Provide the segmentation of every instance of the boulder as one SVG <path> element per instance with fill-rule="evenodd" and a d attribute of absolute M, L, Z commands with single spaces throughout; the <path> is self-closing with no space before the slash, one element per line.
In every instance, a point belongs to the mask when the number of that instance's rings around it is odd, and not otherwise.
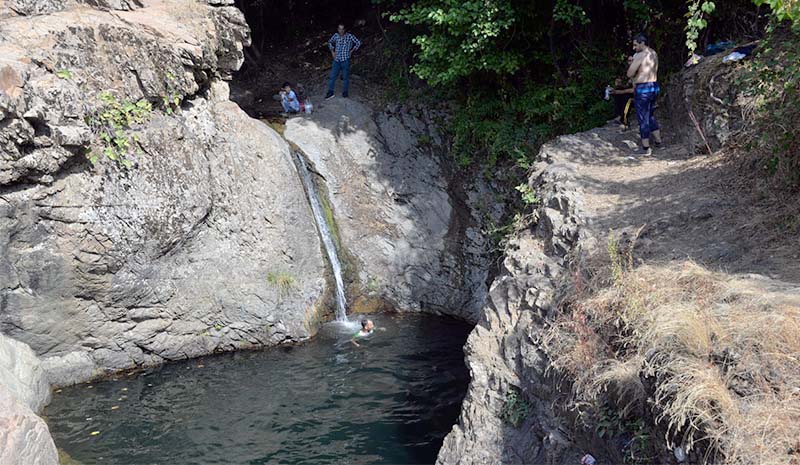
<path fill-rule="evenodd" d="M 15 398 L 4 386 L 0 383 L 0 462 L 4 465 L 55 465 L 59 463 L 57 450 L 44 421 L 39 417 L 26 405 Z"/>
<path fill-rule="evenodd" d="M 27 345 L 0 334 L 0 463 L 10 465 L 50 465 L 58 463 L 57 453 L 46 423 L 35 414 L 50 400 L 50 388 L 40 361 Z"/>
<path fill-rule="evenodd" d="M 240 11 L 231 6 L 184 0 L 153 0 L 141 9 L 114 4 L 69 3 L 67 8 L 38 15 L 2 17 L 0 24 L 0 184 L 5 191 L 0 203 L 0 331 L 26 343 L 42 358 L 52 384 L 65 386 L 109 372 L 240 348 L 265 346 L 304 339 L 313 334 L 324 309 L 325 267 L 313 219 L 287 143 L 267 125 L 250 118 L 229 100 L 226 78 L 241 65 L 250 32 Z M 124 135 L 128 145 L 127 166 L 105 157 L 97 129 L 86 122 L 111 107 L 102 97 L 109 94 L 121 107 L 145 100 L 154 107 Z M 280 289 L 266 281 L 271 272 L 291 276 L 291 289 Z"/>

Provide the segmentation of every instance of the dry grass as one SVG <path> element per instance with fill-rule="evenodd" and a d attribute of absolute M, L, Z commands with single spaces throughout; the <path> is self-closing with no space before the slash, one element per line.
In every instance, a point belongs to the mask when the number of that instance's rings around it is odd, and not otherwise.
<path fill-rule="evenodd" d="M 800 288 L 753 276 L 735 276 L 713 272 L 691 262 L 633 269 L 630 261 L 615 249 L 607 273 L 597 273 L 592 280 L 601 285 L 582 284 L 583 294 L 566 303 L 566 312 L 549 330 L 543 342 L 556 370 L 572 381 L 575 405 L 615 404 L 623 416 L 645 415 L 651 407 L 659 430 L 666 432 L 667 443 L 700 451 L 708 462 L 738 464 L 800 464 Z"/>

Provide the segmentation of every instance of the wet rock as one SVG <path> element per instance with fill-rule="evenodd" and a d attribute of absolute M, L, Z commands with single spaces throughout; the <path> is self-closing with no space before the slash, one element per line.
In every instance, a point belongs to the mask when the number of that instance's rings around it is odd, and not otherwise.
<path fill-rule="evenodd" d="M 486 297 L 489 270 L 488 243 L 482 231 L 487 216 L 497 221 L 503 212 L 491 189 L 479 181 L 472 183 L 457 178 L 449 171 L 445 160 L 435 155 L 446 152 L 431 116 L 415 117 L 412 111 L 398 107 L 390 111 L 376 113 L 358 101 L 338 99 L 329 101 L 310 117 L 287 120 L 285 138 L 302 149 L 327 186 L 341 241 L 349 256 L 350 262 L 346 274 L 361 287 L 353 296 L 357 302 L 363 302 L 366 294 L 379 295 L 401 310 L 435 312 L 457 316 L 474 322 Z M 476 206 L 482 202 L 488 211 L 481 212 Z"/>

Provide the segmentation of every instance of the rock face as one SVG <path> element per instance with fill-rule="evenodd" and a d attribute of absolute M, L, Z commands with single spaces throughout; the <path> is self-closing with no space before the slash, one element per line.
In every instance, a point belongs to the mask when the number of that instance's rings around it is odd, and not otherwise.
<path fill-rule="evenodd" d="M 698 64 L 677 75 L 668 83 L 665 94 L 665 107 L 671 115 L 685 115 L 689 118 L 671 128 L 684 145 L 700 152 L 707 152 L 708 148 L 717 150 L 730 141 L 745 124 L 743 115 L 747 112 L 746 108 L 755 106 L 755 97 L 746 95 L 738 81 L 742 79 L 740 70 L 721 61 L 726 54 L 719 54 L 714 56 L 706 57 Z"/>
<path fill-rule="evenodd" d="M 433 122 L 435 115 L 430 112 L 397 107 L 376 113 L 357 101 L 349 99 L 329 100 L 311 117 L 289 119 L 284 136 L 306 154 L 327 187 L 341 242 L 350 257 L 350 293 L 357 303 L 364 298 L 379 296 L 400 310 L 437 312 L 457 316 L 474 323 L 485 300 L 490 263 L 487 251 L 488 245 L 480 226 L 488 219 L 498 220 L 503 212 L 488 186 L 454 178 L 448 170 L 445 161 L 433 155 L 443 144 Z"/>
<path fill-rule="evenodd" d="M 546 320 L 556 311 L 557 291 L 566 274 L 570 255 L 580 247 L 591 249 L 596 241 L 583 229 L 584 206 L 575 164 L 570 161 L 569 153 L 577 146 L 585 144 L 578 135 L 564 137 L 543 146 L 529 186 L 541 195 L 541 203 L 534 213 L 533 225 L 514 234 L 507 247 L 501 270 L 490 287 L 488 302 L 481 314 L 481 318 L 465 344 L 465 353 L 471 379 L 459 422 L 445 439 L 437 460 L 439 464 L 534 463 L 580 463 L 580 455 L 564 434 L 569 428 L 552 409 L 552 402 L 559 390 L 546 375 L 547 359 L 535 344 Z M 530 400 L 531 410 L 522 424 L 514 428 L 501 418 L 507 395 L 512 390 L 536 394 Z"/>
<path fill-rule="evenodd" d="M 137 10 L 108 12 L 85 4 L 65 3 L 61 11 L 32 16 L 3 15 L 0 30 L 0 331 L 30 345 L 43 359 L 52 384 L 63 386 L 107 372 L 238 348 L 269 345 L 312 335 L 325 285 L 325 267 L 312 217 L 286 143 L 271 128 L 246 116 L 228 97 L 225 79 L 242 64 L 242 46 L 249 41 L 249 32 L 240 11 L 228 6 L 217 7 L 189 0 L 156 0 Z M 142 123 L 134 124 L 128 168 L 102 156 L 94 167 L 86 160 L 88 152 L 101 153 L 102 145 L 85 118 L 108 110 L 99 97 L 107 92 L 123 105 L 147 98 L 156 107 Z M 288 287 L 268 283 L 268 275 L 287 275 Z"/>
<path fill-rule="evenodd" d="M 34 413 L 40 409 L 49 401 L 50 395 L 49 385 L 40 362 L 31 349 L 22 343 L 0 335 L 0 463 L 11 465 L 52 465 L 58 463 L 57 451 L 44 421 Z"/>

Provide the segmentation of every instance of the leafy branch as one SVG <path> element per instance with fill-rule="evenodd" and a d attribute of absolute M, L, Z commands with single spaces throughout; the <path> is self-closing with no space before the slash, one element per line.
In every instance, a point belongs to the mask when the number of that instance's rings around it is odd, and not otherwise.
<path fill-rule="evenodd" d="M 706 16 L 711 14 L 715 10 L 716 6 L 711 0 L 689 0 L 688 11 L 686 15 L 687 19 L 687 23 L 685 27 L 686 35 L 686 45 L 690 56 L 696 52 L 697 44 L 700 34 L 707 26 Z"/>

